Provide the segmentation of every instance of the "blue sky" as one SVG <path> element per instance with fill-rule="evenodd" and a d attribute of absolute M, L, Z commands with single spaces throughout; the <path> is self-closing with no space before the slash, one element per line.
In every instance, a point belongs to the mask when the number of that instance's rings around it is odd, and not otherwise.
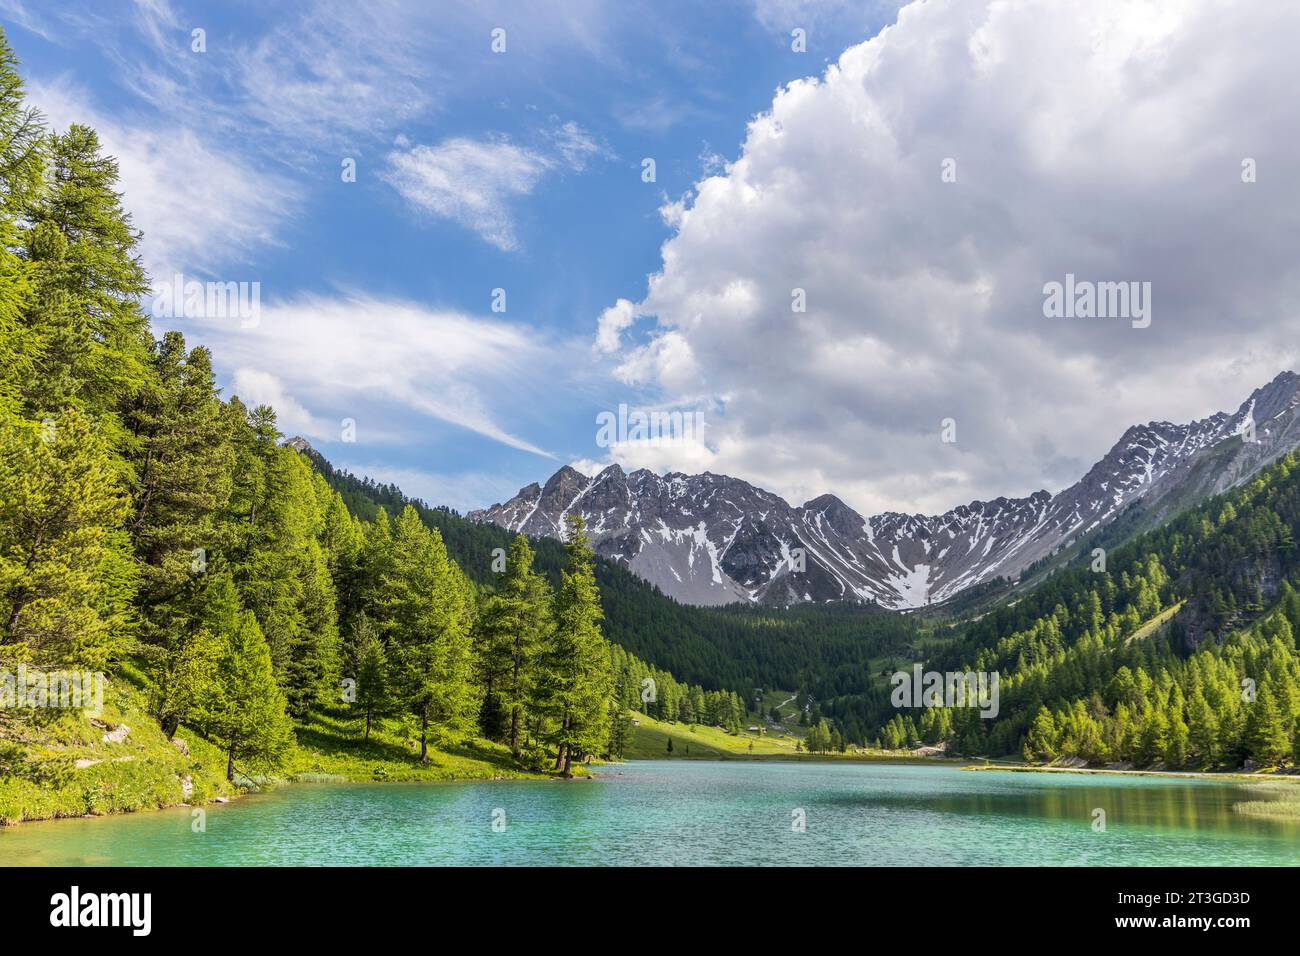
<path fill-rule="evenodd" d="M 277 407 L 284 432 L 303 434 L 336 464 L 463 510 L 496 502 L 567 463 L 733 474 L 799 503 L 830 490 L 866 515 L 890 509 L 934 513 L 980 498 L 1059 490 L 1077 479 L 1134 421 L 1186 421 L 1236 407 L 1251 391 L 1300 359 L 1300 266 L 1292 253 L 1300 219 L 1300 121 L 1288 104 L 1300 82 L 1300 6 L 1262 2 L 1226 23 L 1216 0 L 1013 0 L 930 0 L 908 4 L 830 0 L 459 2 L 308 0 L 286 3 L 141 0 L 52 3 L 0 0 L 0 20 L 23 61 L 31 98 L 56 127 L 87 121 L 120 162 L 126 203 L 145 235 L 141 254 L 156 281 L 260 282 L 259 322 L 193 314 L 158 322 L 213 348 L 223 388 Z M 1046 317 L 1042 290 L 1070 274 L 1089 281 L 1151 283 L 1151 324 Z M 702 415 L 704 439 L 661 447 L 629 439 L 598 446 L 597 416 L 621 405 Z M 793 29 L 806 30 L 806 53 L 792 50 Z M 505 289 L 506 312 L 492 311 L 493 289 Z M 655 160 L 656 182 L 642 181 L 643 159 Z M 491 50 L 495 28 L 505 29 L 505 53 Z M 346 158 L 356 160 L 356 182 L 341 179 Z M 343 419 L 355 420 L 355 441 L 343 441 Z"/>
<path fill-rule="evenodd" d="M 503 379 L 488 367 L 459 369 L 439 401 L 468 404 L 502 431 L 552 457 L 515 447 L 401 397 L 301 391 L 302 368 L 318 355 L 309 315 L 301 324 L 302 351 L 276 348 L 258 356 L 263 330 L 176 321 L 193 341 L 212 343 L 223 387 L 259 398 L 286 395 L 315 421 L 282 409 L 285 431 L 304 430 L 325 455 L 343 466 L 398 480 L 415 493 L 462 508 L 492 503 L 571 460 L 596 457 L 594 415 L 637 396 L 592 363 L 589 346 L 600 312 L 620 298 L 640 299 L 669 231 L 658 208 L 682 195 L 713 165 L 736 156 L 748 119 L 769 105 L 778 85 L 819 70 L 844 47 L 877 31 L 880 15 L 818 17 L 805 54 L 792 53 L 789 30 L 749 2 L 565 4 L 566 16 L 522 15 L 486 4 L 378 4 L 378 15 L 362 14 L 363 4 L 127 2 L 52 5 L 6 0 L 0 11 L 37 103 L 57 126 L 80 120 L 101 127 L 123 162 L 127 204 L 146 233 L 146 260 L 157 284 L 179 270 L 188 278 L 259 281 L 267 324 L 286 303 L 371 302 L 354 317 L 360 327 L 387 303 L 467 317 L 459 332 L 503 325 L 537 347 L 530 375 Z M 492 212 L 422 207 L 397 187 L 394 157 L 461 142 L 483 150 L 482 166 L 464 171 L 460 186 L 488 191 Z M 214 158 L 227 164 L 211 192 L 186 195 Z M 184 177 L 151 170 L 136 137 Z M 523 166 L 494 175 L 503 150 L 515 150 Z M 411 385 L 437 397 L 443 386 L 432 373 Z M 341 442 L 339 421 L 356 419 L 356 443 Z M 341 181 L 343 158 L 356 159 L 356 183 Z M 491 31 L 505 28 L 506 52 L 491 52 Z M 495 288 L 506 289 L 506 313 L 489 309 Z M 642 182 L 642 159 L 656 160 L 656 183 Z M 205 30 L 206 52 L 192 51 L 194 28 Z M 375 336 L 395 334 L 379 322 Z"/>

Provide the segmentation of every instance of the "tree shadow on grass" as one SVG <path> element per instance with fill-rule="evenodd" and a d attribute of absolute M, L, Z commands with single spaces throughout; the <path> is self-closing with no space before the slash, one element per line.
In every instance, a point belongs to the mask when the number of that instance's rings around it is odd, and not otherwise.
<path fill-rule="evenodd" d="M 362 723 L 343 707 L 327 706 L 314 710 L 309 723 L 296 725 L 296 735 L 300 747 L 328 756 L 337 756 L 362 761 L 379 761 L 404 765 L 414 769 L 426 767 L 435 769 L 446 764 L 446 757 L 475 761 L 506 772 L 518 772 L 525 769 L 502 747 L 475 741 L 444 743 L 430 739 L 430 760 L 426 763 L 420 761 L 418 747 L 394 740 L 385 727 L 375 727 L 367 741 L 360 736 Z"/>

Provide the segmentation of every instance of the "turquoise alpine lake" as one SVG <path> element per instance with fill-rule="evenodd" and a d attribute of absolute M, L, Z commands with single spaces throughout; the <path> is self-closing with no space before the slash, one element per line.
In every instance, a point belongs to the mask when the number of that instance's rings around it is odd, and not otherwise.
<path fill-rule="evenodd" d="M 187 808 L 112 817 L 41 822 L 0 829 L 0 863 L 7 865 L 141 865 L 257 866 L 276 865 L 866 865 L 877 866 L 944 865 L 1295 865 L 1300 863 L 1300 820 L 1245 814 L 1233 808 L 1242 802 L 1286 798 L 1285 786 L 1210 779 L 968 771 L 952 765 L 681 760 L 636 762 L 599 767 L 593 780 L 486 782 L 439 784 L 296 784 L 222 805 L 208 805 L 200 817 Z"/>

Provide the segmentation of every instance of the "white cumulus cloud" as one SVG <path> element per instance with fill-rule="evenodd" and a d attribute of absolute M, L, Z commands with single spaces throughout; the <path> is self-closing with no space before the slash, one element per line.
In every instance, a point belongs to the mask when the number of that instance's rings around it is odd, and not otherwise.
<path fill-rule="evenodd" d="M 622 331 L 632 325 L 636 318 L 635 305 L 627 299 L 619 299 L 614 305 L 606 309 L 599 317 L 595 347 L 599 352 L 610 353 L 618 351 Z"/>
<path fill-rule="evenodd" d="M 1248 11 L 1208 0 L 1055 1 L 931 0 L 901 9 L 896 25 L 845 51 L 823 76 L 792 82 L 749 125 L 740 155 L 721 172 L 701 180 L 670 221 L 676 226 L 643 300 L 634 305 L 648 333 L 629 341 L 620 306 L 600 321 L 596 346 L 612 348 L 617 377 L 671 401 L 708 395 L 722 411 L 710 421 L 710 468 L 751 479 L 796 500 L 831 489 L 867 513 L 885 509 L 940 511 L 975 498 L 1061 488 L 1076 478 L 1134 421 L 1188 419 L 1231 407 L 1298 357 L 1300 274 L 1293 250 L 1300 209 L 1292 171 L 1300 167 L 1300 121 L 1285 103 L 1300 84 L 1300 6 L 1248 3 Z M 1069 273 L 1086 280 L 1151 282 L 1154 321 L 1144 330 L 1125 321 L 1044 318 L 1043 285 Z M 956 444 L 939 439 L 945 418 L 956 420 Z M 1242 182 L 1242 163 L 1256 161 L 1257 182 Z M 797 289 L 806 297 L 806 312 L 793 309 Z"/>

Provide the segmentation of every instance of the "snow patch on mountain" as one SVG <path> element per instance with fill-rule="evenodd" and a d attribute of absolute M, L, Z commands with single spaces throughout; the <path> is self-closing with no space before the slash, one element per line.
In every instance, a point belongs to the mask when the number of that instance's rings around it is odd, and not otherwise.
<path fill-rule="evenodd" d="M 726 475 L 658 475 L 643 468 L 629 474 L 612 464 L 591 479 L 566 466 L 541 485 L 528 484 L 510 501 L 471 513 L 470 518 L 531 535 L 563 538 L 567 514 L 581 513 L 598 554 L 619 562 L 681 602 L 712 605 L 741 601 L 783 605 L 807 601 L 875 602 L 901 611 L 943 601 L 998 576 L 1010 578 L 1107 524 L 1137 501 L 1156 515 L 1243 482 L 1273 460 L 1300 444 L 1300 376 L 1286 371 L 1254 393 L 1233 414 L 1221 413 L 1183 425 L 1159 421 L 1130 427 L 1110 451 L 1075 484 L 1055 495 L 1042 490 L 1027 497 L 970 502 L 935 517 L 888 512 L 864 518 L 832 494 L 823 495 L 795 508 L 772 493 Z M 1250 443 L 1247 423 L 1255 423 L 1256 441 Z"/>

